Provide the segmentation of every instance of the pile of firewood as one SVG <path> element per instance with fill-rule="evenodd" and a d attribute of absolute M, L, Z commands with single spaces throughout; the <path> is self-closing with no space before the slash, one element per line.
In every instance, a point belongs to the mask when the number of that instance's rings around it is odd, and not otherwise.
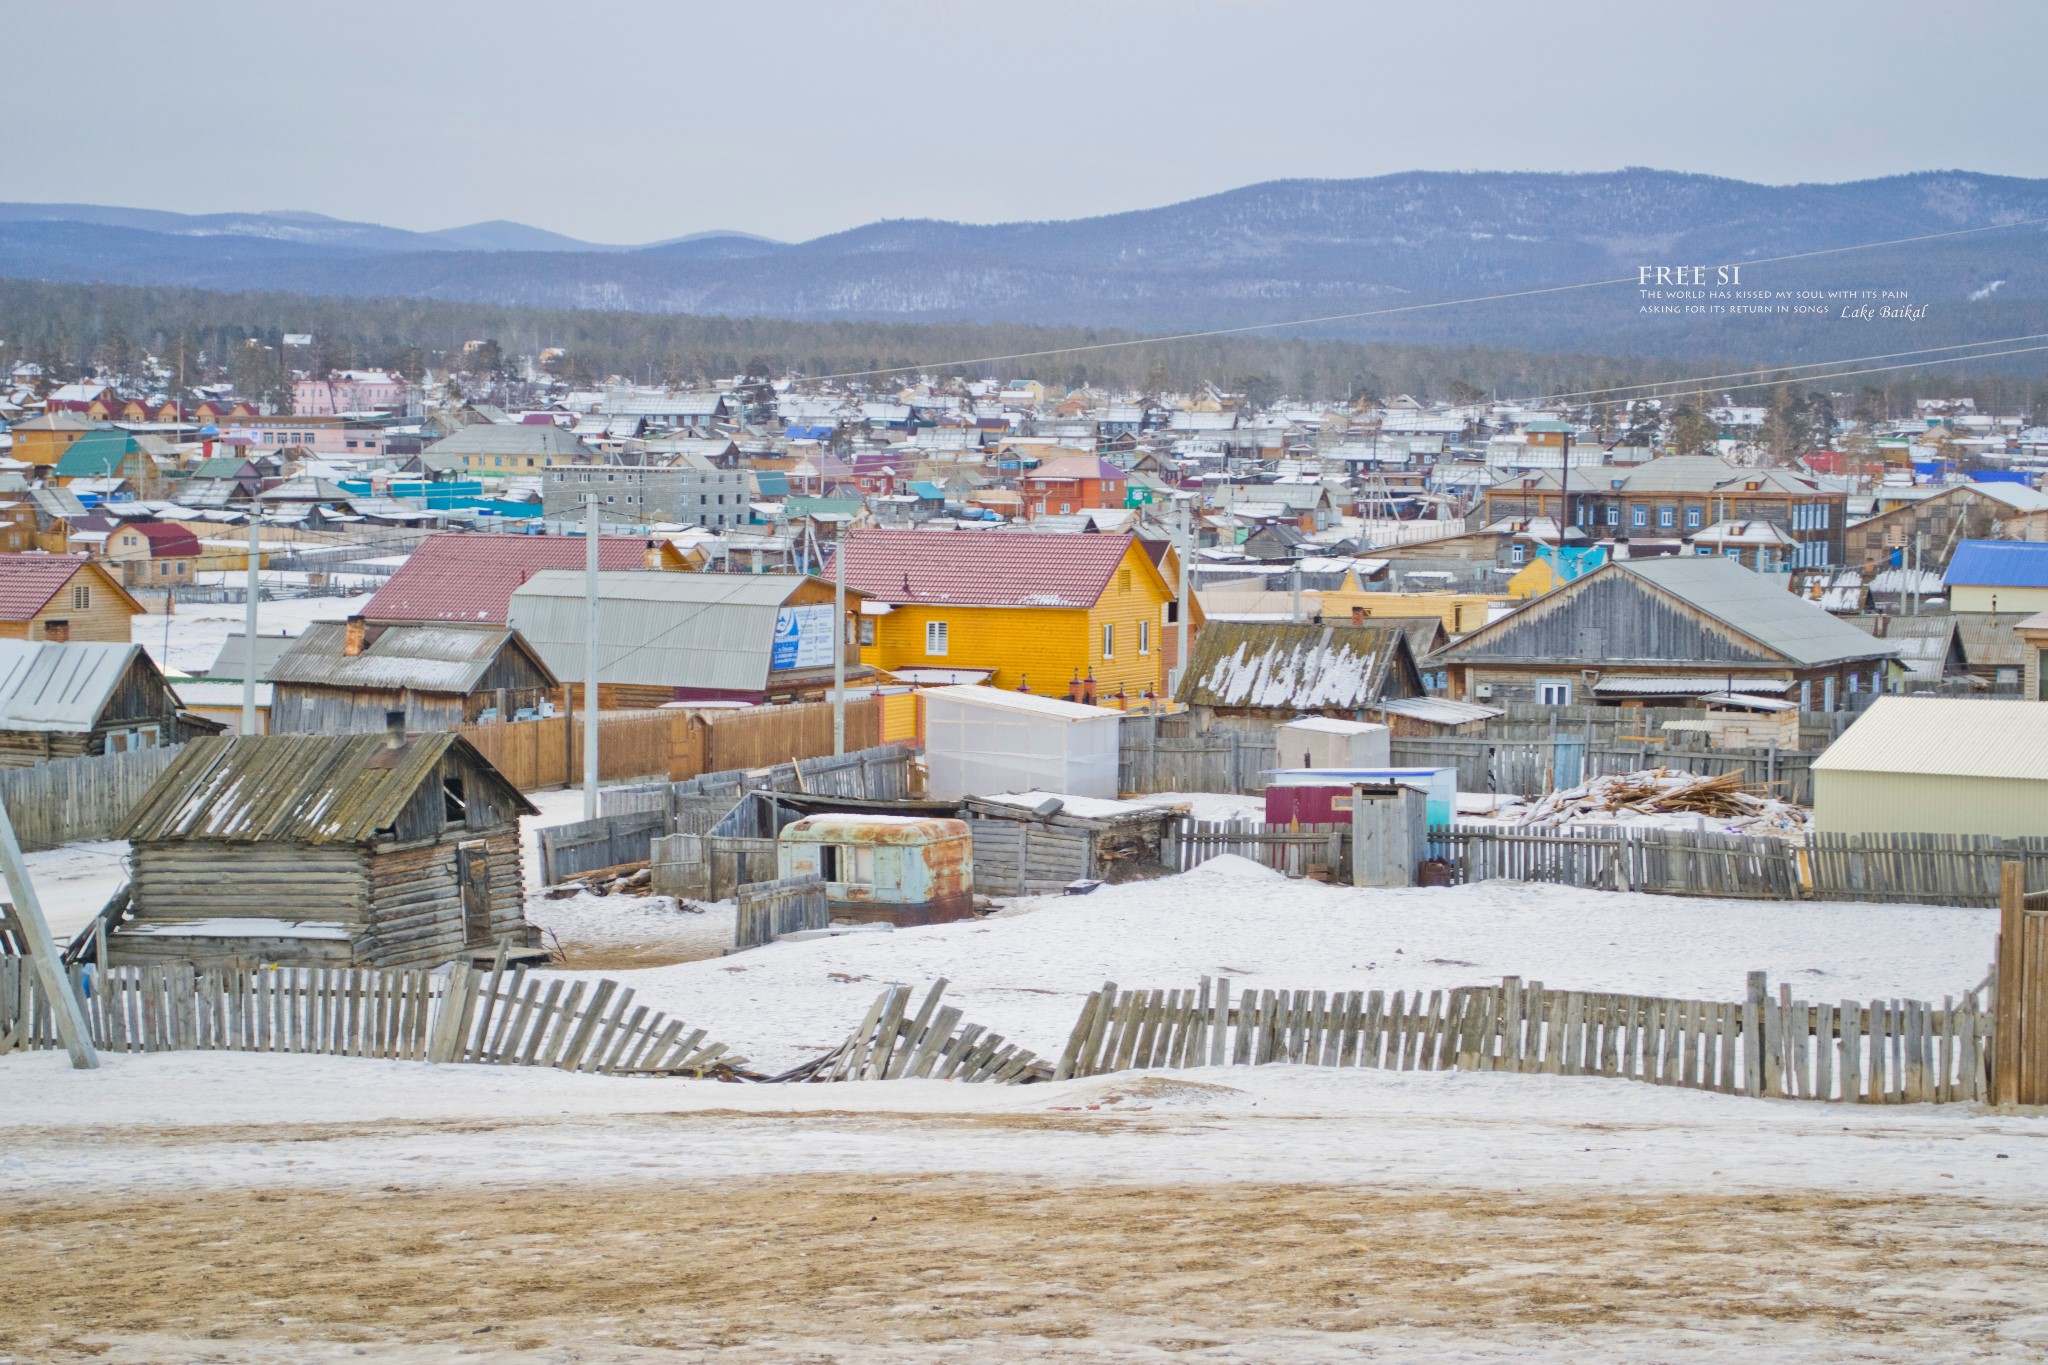
<path fill-rule="evenodd" d="M 1804 810 L 1770 794 L 1769 787 L 1745 784 L 1737 772 L 1709 778 L 1660 768 L 1653 770 L 1595 778 L 1575 788 L 1553 792 L 1508 819 L 1524 827 L 1558 827 L 1581 823 L 1610 823 L 1636 816 L 1697 815 L 1729 827 L 1760 833 L 1776 831 L 1803 832 L 1808 823 Z"/>
<path fill-rule="evenodd" d="M 601 869 L 572 878 L 549 889 L 546 894 L 549 899 L 562 899 L 584 894 L 596 896 L 620 895 L 646 895 L 651 883 L 651 871 L 647 864 L 641 863 Z"/>

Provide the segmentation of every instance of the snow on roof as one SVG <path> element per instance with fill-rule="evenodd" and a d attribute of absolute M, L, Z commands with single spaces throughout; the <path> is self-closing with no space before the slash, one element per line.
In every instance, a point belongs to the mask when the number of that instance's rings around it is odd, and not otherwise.
<path fill-rule="evenodd" d="M 964 685 L 932 689 L 923 694 L 928 701 L 935 699 L 1033 714 L 1053 719 L 1072 721 L 1120 720 L 1121 713 L 1107 708 L 1083 705 L 1059 699 L 986 687 Z"/>

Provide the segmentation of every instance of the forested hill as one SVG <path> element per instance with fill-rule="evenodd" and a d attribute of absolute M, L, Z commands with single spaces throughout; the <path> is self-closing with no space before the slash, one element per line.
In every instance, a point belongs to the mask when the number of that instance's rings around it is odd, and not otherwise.
<path fill-rule="evenodd" d="M 301 215 L 180 215 L 55 205 L 0 205 L 0 276 L 437 299 L 512 305 L 824 320 L 975 320 L 1162 330 L 1236 326 L 1630 276 L 1643 264 L 1736 263 L 2048 218 L 2048 182 L 1938 171 L 1837 185 L 1772 186 L 1636 168 L 1608 174 L 1415 173 L 1359 180 L 1270 182 L 1170 206 L 1088 219 L 981 226 L 926 220 L 887 221 L 793 245 L 719 232 L 643 247 L 596 247 L 508 222 L 423 234 Z M 1836 317 L 1724 318 L 1643 314 L 1633 287 L 1614 287 L 1318 325 L 1316 334 L 1356 338 L 1675 355 L 1764 354 L 1788 360 L 1841 352 L 1844 326 Z M 2035 225 L 1750 267 L 1743 282 L 1775 290 L 1884 289 L 1930 305 L 1927 315 L 1885 336 L 1912 346 L 2048 329 L 2048 225 Z"/>

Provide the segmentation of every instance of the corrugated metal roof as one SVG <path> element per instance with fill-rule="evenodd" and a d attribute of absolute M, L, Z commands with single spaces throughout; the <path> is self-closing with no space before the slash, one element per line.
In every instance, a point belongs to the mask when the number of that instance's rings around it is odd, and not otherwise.
<path fill-rule="evenodd" d="M 111 694 L 139 649 L 136 645 L 107 642 L 63 642 L 0 640 L 0 730 L 64 733 L 90 731 Z"/>
<path fill-rule="evenodd" d="M 926 690 L 922 696 L 1070 721 L 1120 719 L 1120 713 L 1108 708 L 1078 704 L 1061 699 L 974 685 L 960 685 Z"/>
<path fill-rule="evenodd" d="M 1405 633 L 1394 628 L 1225 622 L 1213 621 L 1200 633 L 1177 699 L 1186 704 L 1305 711 L 1361 708 L 1377 704 L 1406 647 Z"/>
<path fill-rule="evenodd" d="M 1462 724 L 1494 718 L 1506 714 L 1502 710 L 1464 701 L 1439 697 L 1419 696 L 1380 701 L 1372 708 L 1384 713 L 1404 716 L 1438 724 Z"/>
<path fill-rule="evenodd" d="M 429 692 L 466 694 L 476 688 L 502 649 L 518 646 L 509 627 L 405 623 L 370 628 L 374 636 L 356 656 L 345 654 L 347 622 L 315 622 L 270 666 L 266 678 L 274 683 L 377 690 L 403 689 Z"/>
<path fill-rule="evenodd" d="M 1894 649 L 1785 589 L 1778 581 L 1755 573 L 1717 556 L 1671 556 L 1621 561 L 1576 582 L 1586 585 L 1605 572 L 1619 571 L 1635 575 L 1801 665 L 1813 666 L 1840 661 L 1893 656 Z"/>
<path fill-rule="evenodd" d="M 367 603 L 361 613 L 368 620 L 435 621 L 505 624 L 511 593 L 541 569 L 582 569 L 586 552 L 581 536 L 511 535 L 448 532 L 430 536 L 414 550 L 405 563 Z M 599 540 L 600 570 L 644 570 L 647 562 L 647 541 L 638 538 L 607 536 Z"/>
<path fill-rule="evenodd" d="M 1880 696 L 1813 764 L 1814 771 L 1892 773 L 1995 779 L 2048 780 L 2048 704 L 2015 700 Z"/>
<path fill-rule="evenodd" d="M 1791 685 L 1788 679 L 1744 677 L 1738 669 L 1710 675 L 1702 674 L 1682 677 L 1642 675 L 1609 675 L 1599 678 L 1594 685 L 1594 693 L 1615 694 L 1696 695 L 1703 690 L 1725 683 L 1731 671 L 1744 689 L 1753 692 L 1785 692 Z"/>
<path fill-rule="evenodd" d="M 324 844 L 368 842 L 394 822 L 422 783 L 436 780 L 441 760 L 458 746 L 476 767 L 495 776 L 495 770 L 460 736 L 441 734 L 414 734 L 388 765 L 371 763 L 387 746 L 385 735 L 286 735 L 243 737 L 211 736 L 189 741 L 127 821 L 118 836 L 132 841 L 215 840 L 240 843 L 281 842 Z M 506 802 L 525 815 L 537 809 L 499 776 Z"/>
<path fill-rule="evenodd" d="M 2015 627 L 2031 614 L 2026 612 L 1998 612 L 1994 613 L 1966 612 L 1952 616 L 1966 665 L 1973 669 L 1988 667 L 2024 667 L 2029 648 L 2015 632 Z"/>
<path fill-rule="evenodd" d="M 919 603 L 970 606 L 1088 608 L 1098 600 L 1134 540 L 1127 534 L 1056 534 L 978 530 L 929 531 L 862 529 L 847 533 L 847 584 L 872 598 L 894 604 Z M 835 571 L 827 564 L 826 578 Z"/>
<path fill-rule="evenodd" d="M 767 683 L 777 611 L 805 580 L 801 575 L 765 574 L 600 573 L 599 682 L 725 690 L 760 690 Z M 583 573 L 554 569 L 537 573 L 510 596 L 510 621 L 562 680 L 582 680 L 586 640 Z"/>
<path fill-rule="evenodd" d="M 1958 544 L 1943 581 L 1950 585 L 1998 587 L 2048 587 L 2048 542 L 1966 540 Z"/>

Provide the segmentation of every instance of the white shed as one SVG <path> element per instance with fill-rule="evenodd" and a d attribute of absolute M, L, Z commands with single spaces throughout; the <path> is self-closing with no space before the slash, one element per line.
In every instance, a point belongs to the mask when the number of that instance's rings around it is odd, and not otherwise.
<path fill-rule="evenodd" d="M 2007 699 L 1881 696 L 1813 763 L 1815 829 L 1828 833 L 1922 833 L 2016 837 L 2048 837 L 2048 703 Z"/>
<path fill-rule="evenodd" d="M 1277 728 L 1277 766 L 1286 769 L 1298 765 L 1304 768 L 1383 768 L 1391 765 L 1390 728 L 1382 724 L 1312 716 L 1290 721 Z"/>
<path fill-rule="evenodd" d="M 1117 797 L 1121 712 L 982 686 L 952 686 L 923 692 L 929 796 L 939 800 L 1033 790 L 1077 796 L 1113 798 Z"/>

